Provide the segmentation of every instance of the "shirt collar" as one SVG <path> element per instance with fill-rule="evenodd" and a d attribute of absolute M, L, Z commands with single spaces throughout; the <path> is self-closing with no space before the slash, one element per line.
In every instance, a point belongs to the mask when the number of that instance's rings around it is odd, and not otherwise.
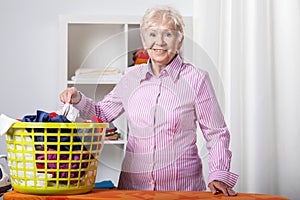
<path fill-rule="evenodd" d="M 167 65 L 165 69 L 164 69 L 174 82 L 177 80 L 182 66 L 183 62 L 180 56 L 178 55 L 176 56 L 175 56 L 173 60 Z M 149 59 L 147 63 L 147 69 L 144 77 L 140 82 L 144 81 L 142 80 L 147 80 L 154 75 L 151 68 L 151 59 Z"/>

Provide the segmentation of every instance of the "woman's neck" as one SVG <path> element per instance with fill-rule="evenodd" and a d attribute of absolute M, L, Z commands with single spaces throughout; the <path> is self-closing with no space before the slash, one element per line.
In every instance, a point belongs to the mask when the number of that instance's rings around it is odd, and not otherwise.
<path fill-rule="evenodd" d="M 153 74 L 157 77 L 159 77 L 161 71 L 163 71 L 167 65 L 159 65 L 152 63 L 152 68 Z"/>
<path fill-rule="evenodd" d="M 159 76 L 162 70 L 163 71 L 167 66 L 168 65 L 174 60 L 174 59 L 177 55 L 176 53 L 173 58 L 168 62 L 170 63 L 165 64 L 161 64 L 154 62 L 150 59 L 150 61 L 153 73 L 156 77 L 160 77 Z"/>

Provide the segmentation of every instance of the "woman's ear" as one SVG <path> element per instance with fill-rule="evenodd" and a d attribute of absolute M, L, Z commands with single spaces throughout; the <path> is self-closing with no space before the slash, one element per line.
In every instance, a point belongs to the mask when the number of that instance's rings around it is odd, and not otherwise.
<path fill-rule="evenodd" d="M 178 53 L 182 47 L 184 39 L 184 36 L 182 35 L 179 42 L 177 48 Z"/>

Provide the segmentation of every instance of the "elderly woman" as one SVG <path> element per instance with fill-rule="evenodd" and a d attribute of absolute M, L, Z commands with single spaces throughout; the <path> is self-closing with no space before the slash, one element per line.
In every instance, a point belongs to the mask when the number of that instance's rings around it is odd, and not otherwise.
<path fill-rule="evenodd" d="M 60 99 L 63 103 L 70 102 L 80 111 L 80 115 L 87 119 L 95 115 L 107 122 L 111 122 L 125 112 L 128 122 L 129 131 L 125 157 L 123 161 L 118 188 L 136 190 L 188 190 L 205 191 L 206 187 L 202 172 L 202 163 L 199 157 L 196 142 L 196 123 L 199 123 L 209 151 L 208 163 L 209 167 L 208 186 L 213 193 L 221 192 L 227 195 L 237 195 L 233 188 L 239 176 L 230 172 L 231 152 L 229 148 L 230 135 L 217 101 L 207 72 L 197 68 L 190 64 L 184 63 L 179 54 L 184 38 L 184 25 L 182 17 L 177 11 L 170 7 L 154 7 L 146 11 L 141 24 L 141 35 L 144 48 L 150 56 L 148 63 L 129 68 L 121 80 L 116 86 L 104 99 L 97 103 L 83 95 L 74 87 L 69 88 L 60 94 Z"/>

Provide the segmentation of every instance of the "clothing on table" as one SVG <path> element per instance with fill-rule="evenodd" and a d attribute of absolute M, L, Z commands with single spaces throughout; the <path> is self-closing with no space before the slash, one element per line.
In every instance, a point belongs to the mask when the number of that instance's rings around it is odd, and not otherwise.
<path fill-rule="evenodd" d="M 196 142 L 196 127 L 197 120 L 207 143 L 209 172 L 208 181 L 219 180 L 233 187 L 238 179 L 238 175 L 230 172 L 231 152 L 229 148 L 230 135 L 214 92 L 208 73 L 189 64 L 184 63 L 178 54 L 161 73 L 159 77 L 154 76 L 151 67 L 151 62 L 127 69 L 125 74 L 119 83 L 103 100 L 97 103 L 83 95 L 81 101 L 74 106 L 81 111 L 80 115 L 84 118 L 89 118 L 94 115 L 98 116 L 104 121 L 109 123 L 125 112 L 129 130 L 125 156 L 119 182 L 119 189 L 148 190 L 207 190 L 202 172 L 202 163 L 198 153 Z"/>

